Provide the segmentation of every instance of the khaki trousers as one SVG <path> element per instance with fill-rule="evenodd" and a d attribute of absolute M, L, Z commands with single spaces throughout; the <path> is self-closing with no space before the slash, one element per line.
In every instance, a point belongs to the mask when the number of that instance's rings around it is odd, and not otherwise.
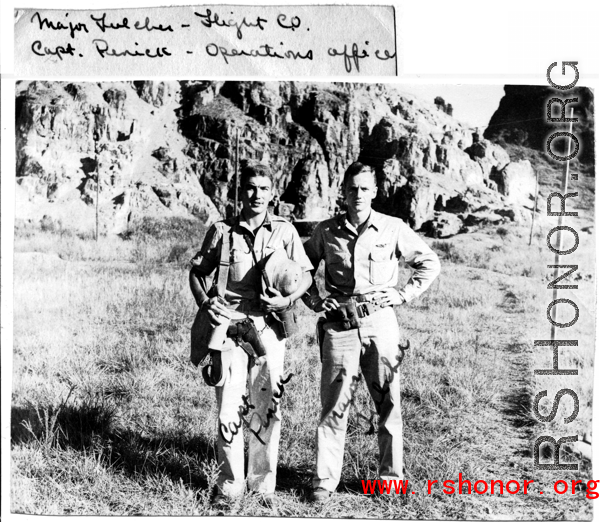
<path fill-rule="evenodd" d="M 247 485 L 249 490 L 261 493 L 271 493 L 275 491 L 278 450 L 281 427 L 281 413 L 279 405 L 281 401 L 283 372 L 285 349 L 285 339 L 279 340 L 273 330 L 265 325 L 264 316 L 249 314 L 259 332 L 266 351 L 266 362 L 259 366 L 255 366 L 248 370 L 249 358 L 245 351 L 234 343 L 231 339 L 227 339 L 225 348 L 231 348 L 222 352 L 223 371 L 227 372 L 224 384 L 216 388 L 218 415 L 218 435 L 217 446 L 220 469 L 217 485 L 222 493 L 228 496 L 238 496 L 244 492 L 246 481 L 244 461 L 244 425 L 249 431 Z"/>
<path fill-rule="evenodd" d="M 326 323 L 322 352 L 321 393 L 322 413 L 316 436 L 317 448 L 317 464 L 313 482 L 313 488 L 321 487 L 333 493 L 339 484 L 343 461 L 345 439 L 351 400 L 359 382 L 358 371 L 360 367 L 379 416 L 378 430 L 379 458 L 379 478 L 388 480 L 403 478 L 403 436 L 400 403 L 399 363 L 397 359 L 399 352 L 399 330 L 396 316 L 391 306 L 359 320 L 359 328 L 344 331 L 339 323 Z M 361 479 L 370 479 L 373 477 L 357 477 Z"/>

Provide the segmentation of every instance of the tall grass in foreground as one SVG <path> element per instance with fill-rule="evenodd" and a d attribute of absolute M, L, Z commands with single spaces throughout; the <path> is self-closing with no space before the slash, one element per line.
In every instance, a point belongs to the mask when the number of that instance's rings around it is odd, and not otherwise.
<path fill-rule="evenodd" d="M 209 493 L 216 480 L 214 394 L 188 360 L 189 331 L 196 309 L 187 287 L 186 244 L 198 248 L 203 231 L 191 227 L 178 234 L 152 228 L 152 223 L 127 239 L 102 239 L 99 245 L 85 238 L 61 238 L 55 232 L 17 238 L 16 250 L 56 252 L 60 260 L 33 266 L 15 263 L 14 378 L 12 412 L 12 509 L 19 512 L 51 514 L 196 515 L 217 513 L 209 506 Z M 278 515 L 383 518 L 588 518 L 591 510 L 581 493 L 572 498 L 509 496 L 487 497 L 426 493 L 427 479 L 457 480 L 459 472 L 469 479 L 546 479 L 533 471 L 530 440 L 537 428 L 530 411 L 532 392 L 547 384 L 533 382 L 531 369 L 536 363 L 531 343 L 544 319 L 546 297 L 543 273 L 544 251 L 538 246 L 526 251 L 517 238 L 491 236 L 479 242 L 461 243 L 458 239 L 433 243 L 443 260 L 442 276 L 420 300 L 397 309 L 403 339 L 411 342 L 400 371 L 405 431 L 405 470 L 415 493 L 406 506 L 362 495 L 360 480 L 377 477 L 377 442 L 371 423 L 377 421 L 363 381 L 355 397 L 348 432 L 341 490 L 327 507 L 313 507 L 304 500 L 314 466 L 314 432 L 319 416 L 319 355 L 314 334 L 315 315 L 299 304 L 301 331 L 288 345 L 285 374 L 293 373 L 282 402 L 283 430 L 279 456 L 278 487 L 283 500 Z M 591 371 L 591 343 L 586 350 L 573 351 L 560 360 L 564 366 L 577 365 L 586 379 Z M 579 392 L 583 407 L 574 429 L 580 433 L 590 425 L 591 384 Z M 272 515 L 248 494 L 233 509 L 239 515 Z M 562 410 L 548 429 L 557 435 L 562 428 Z M 589 324 L 583 321 L 577 333 L 587 335 Z"/>

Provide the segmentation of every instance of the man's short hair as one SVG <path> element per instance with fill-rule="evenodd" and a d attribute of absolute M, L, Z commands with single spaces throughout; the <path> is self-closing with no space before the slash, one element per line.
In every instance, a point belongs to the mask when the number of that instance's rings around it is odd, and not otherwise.
<path fill-rule="evenodd" d="M 346 170 L 344 174 L 343 183 L 344 188 L 349 180 L 349 179 L 360 174 L 364 172 L 371 172 L 376 187 L 378 185 L 377 178 L 375 171 L 371 166 L 362 163 L 357 161 L 351 164 Z"/>
<path fill-rule="evenodd" d="M 247 181 L 252 177 L 265 177 L 269 179 L 271 183 L 271 186 L 274 186 L 274 179 L 273 174 L 267 165 L 259 163 L 246 165 L 241 171 L 240 182 L 240 186 L 243 190 Z"/>

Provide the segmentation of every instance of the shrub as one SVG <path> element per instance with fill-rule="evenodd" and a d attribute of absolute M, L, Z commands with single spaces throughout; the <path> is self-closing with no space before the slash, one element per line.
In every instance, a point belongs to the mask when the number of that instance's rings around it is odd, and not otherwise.
<path fill-rule="evenodd" d="M 167 240 L 173 243 L 191 243 L 201 241 L 206 233 L 207 227 L 198 220 L 182 217 L 174 217 L 163 219 L 148 217 L 144 218 L 132 224 L 126 234 L 127 239 L 139 238 L 137 239 L 146 239 L 151 238 L 159 241 L 163 241 Z"/>
<path fill-rule="evenodd" d="M 506 237 L 510 234 L 510 231 L 505 227 L 499 226 L 496 230 L 497 235 L 504 239 Z"/>

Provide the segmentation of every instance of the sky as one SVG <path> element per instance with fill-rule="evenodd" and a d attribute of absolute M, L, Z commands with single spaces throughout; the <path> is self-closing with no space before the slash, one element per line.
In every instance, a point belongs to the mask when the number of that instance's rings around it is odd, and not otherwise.
<path fill-rule="evenodd" d="M 473 85 L 467 84 L 453 85 L 436 84 L 438 85 L 399 85 L 397 90 L 406 92 L 431 103 L 440 95 L 445 101 L 453 106 L 453 116 L 460 121 L 472 127 L 478 127 L 483 131 L 489 122 L 491 117 L 498 107 L 500 100 L 504 94 L 504 85 Z"/>

